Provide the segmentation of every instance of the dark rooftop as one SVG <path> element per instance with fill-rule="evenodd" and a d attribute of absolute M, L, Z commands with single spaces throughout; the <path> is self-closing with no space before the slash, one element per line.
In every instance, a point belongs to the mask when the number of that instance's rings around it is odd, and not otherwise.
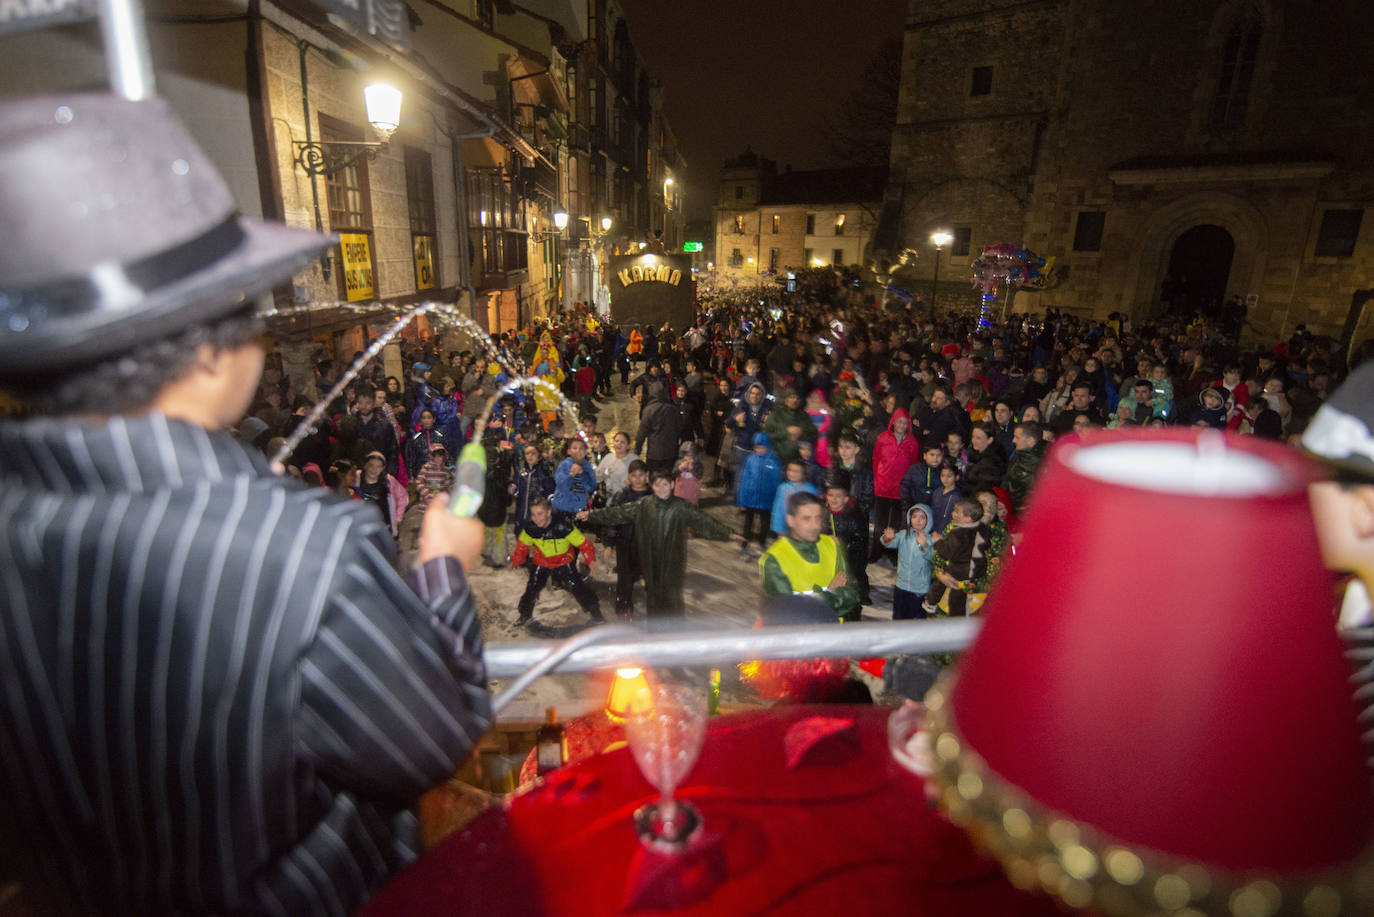
<path fill-rule="evenodd" d="M 760 205 L 777 204 L 818 204 L 878 201 L 883 198 L 887 177 L 887 167 L 872 167 L 783 172 L 766 178 L 759 199 Z"/>
<path fill-rule="evenodd" d="M 1263 151 L 1143 156 L 1115 163 L 1110 168 L 1114 171 L 1185 168 L 1198 168 L 1226 166 L 1297 165 L 1334 163 L 1335 159 L 1330 153 L 1316 149 L 1284 149 Z"/>

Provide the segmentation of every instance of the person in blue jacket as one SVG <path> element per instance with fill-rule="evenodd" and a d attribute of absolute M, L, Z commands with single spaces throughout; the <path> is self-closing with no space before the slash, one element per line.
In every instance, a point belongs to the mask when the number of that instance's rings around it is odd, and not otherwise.
<path fill-rule="evenodd" d="M 898 564 L 893 603 L 893 620 L 923 618 L 927 616 L 922 606 L 930 587 L 935 536 L 933 532 L 933 515 L 929 505 L 912 505 L 907 514 L 908 527 L 899 533 L 888 527 L 881 537 L 882 545 L 898 550 Z"/>
<path fill-rule="evenodd" d="M 597 486 L 594 467 L 587 457 L 587 443 L 579 437 L 568 441 L 567 455 L 557 467 L 555 474 L 556 488 L 551 500 L 556 519 L 567 520 L 563 517 L 571 516 L 588 508 L 591 496 L 595 493 Z"/>
<path fill-rule="evenodd" d="M 783 535 L 790 531 L 786 520 L 787 510 L 787 500 L 795 493 L 804 492 L 819 496 L 817 488 L 806 479 L 806 465 L 802 459 L 793 459 L 786 464 L 785 478 L 776 489 L 772 508 L 770 529 L 777 535 Z"/>
<path fill-rule="evenodd" d="M 762 431 L 771 406 L 764 387 L 761 383 L 753 382 L 746 386 L 744 396 L 735 400 L 726 424 L 734 431 L 734 445 L 732 461 L 734 471 L 738 476 L 749 459 L 749 444 L 754 442 L 757 434 Z M 771 439 L 769 445 L 771 450 Z"/>
<path fill-rule="evenodd" d="M 758 519 L 758 531 L 756 539 L 761 549 L 765 546 L 769 526 L 768 522 L 778 487 L 781 482 L 780 464 L 771 449 L 771 443 L 767 434 L 758 431 L 753 438 L 753 451 L 744 462 L 740 472 L 736 503 L 744 511 L 743 536 L 745 541 L 740 550 L 741 556 L 747 556 L 747 543 L 750 537 L 754 520 Z"/>

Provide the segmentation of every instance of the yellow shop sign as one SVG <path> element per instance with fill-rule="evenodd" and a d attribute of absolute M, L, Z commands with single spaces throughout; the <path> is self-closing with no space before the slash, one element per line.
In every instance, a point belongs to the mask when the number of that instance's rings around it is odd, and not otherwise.
<path fill-rule="evenodd" d="M 343 274 L 347 300 L 351 302 L 374 299 L 375 294 L 369 235 L 360 233 L 341 233 L 340 237 Z"/>
<path fill-rule="evenodd" d="M 415 234 L 413 238 L 416 284 L 417 290 L 431 289 L 435 287 L 434 245 L 434 236 L 422 234 Z"/>

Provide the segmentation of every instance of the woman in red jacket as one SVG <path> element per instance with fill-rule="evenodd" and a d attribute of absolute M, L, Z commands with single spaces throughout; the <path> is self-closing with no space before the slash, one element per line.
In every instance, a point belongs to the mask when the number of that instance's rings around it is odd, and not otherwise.
<path fill-rule="evenodd" d="M 896 529 L 905 526 L 901 503 L 900 482 L 907 469 L 919 459 L 920 444 L 912 432 L 909 414 L 905 409 L 899 408 L 893 412 L 886 431 L 877 437 L 873 454 L 875 531 L 880 532 L 889 527 Z M 874 539 L 874 555 L 882 550 L 878 539 Z"/>

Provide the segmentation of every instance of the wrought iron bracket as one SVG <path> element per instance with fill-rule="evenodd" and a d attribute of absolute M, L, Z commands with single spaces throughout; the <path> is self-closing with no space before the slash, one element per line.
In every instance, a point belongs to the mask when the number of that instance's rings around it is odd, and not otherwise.
<path fill-rule="evenodd" d="M 309 175 L 326 176 L 334 174 L 362 160 L 375 161 L 383 150 L 388 146 L 389 141 L 375 142 L 347 141 L 312 142 L 294 141 L 296 150 L 295 163 Z"/>

